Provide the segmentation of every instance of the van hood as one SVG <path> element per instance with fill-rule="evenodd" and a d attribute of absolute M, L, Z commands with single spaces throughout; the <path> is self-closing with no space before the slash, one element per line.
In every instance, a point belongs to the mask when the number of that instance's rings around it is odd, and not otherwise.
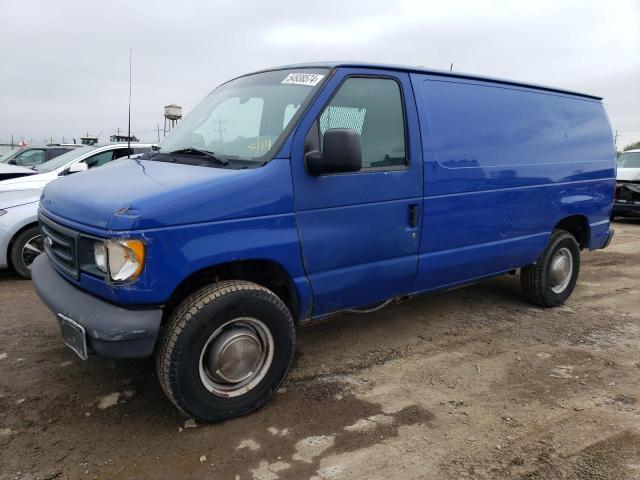
<path fill-rule="evenodd" d="M 29 168 L 8 164 L 0 163 L 0 181 L 15 178 L 36 174 L 37 172 Z"/>
<path fill-rule="evenodd" d="M 103 230 L 137 230 L 293 212 L 293 206 L 290 164 L 288 159 L 276 159 L 261 167 L 240 169 L 205 167 L 138 159 L 117 161 L 86 172 L 63 177 L 47 185 L 41 198 L 41 207 L 45 213 L 50 213 L 57 217 Z"/>
<path fill-rule="evenodd" d="M 617 172 L 617 181 L 640 181 L 640 168 L 622 168 L 618 167 Z"/>

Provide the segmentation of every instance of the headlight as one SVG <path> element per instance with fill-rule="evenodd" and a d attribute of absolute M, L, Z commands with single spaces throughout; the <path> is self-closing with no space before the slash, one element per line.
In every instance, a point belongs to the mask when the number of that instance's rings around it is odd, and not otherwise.
<path fill-rule="evenodd" d="M 104 242 L 100 241 L 96 241 L 94 244 L 94 260 L 96 265 L 98 269 L 105 273 L 108 273 L 107 256 L 107 250 Z"/>
<path fill-rule="evenodd" d="M 139 240 L 108 240 L 94 242 L 94 260 L 98 269 L 108 274 L 111 279 L 117 281 L 133 280 L 139 276 L 144 266 L 145 251 L 145 247 L 143 242 Z"/>

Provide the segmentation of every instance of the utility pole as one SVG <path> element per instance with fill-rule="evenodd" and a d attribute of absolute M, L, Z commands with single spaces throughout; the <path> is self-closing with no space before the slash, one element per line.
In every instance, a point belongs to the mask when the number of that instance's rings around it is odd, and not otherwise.
<path fill-rule="evenodd" d="M 620 135 L 616 129 L 614 137 L 614 145 L 617 149 L 617 139 Z"/>
<path fill-rule="evenodd" d="M 11 138 L 11 149 L 15 148 L 14 147 L 14 137 L 12 133 Z"/>
<path fill-rule="evenodd" d="M 130 47 L 129 64 L 129 91 L 128 114 L 128 138 L 127 151 L 128 153 L 127 158 L 130 158 L 131 148 L 130 149 L 131 139 L 131 93 L 132 87 L 131 89 L 132 83 L 132 50 Z"/>
<path fill-rule="evenodd" d="M 159 144 L 161 140 L 160 139 L 160 128 L 158 123 L 157 125 L 157 134 L 158 142 Z"/>
<path fill-rule="evenodd" d="M 215 120 L 211 123 L 214 123 L 218 125 L 217 132 L 218 130 L 219 138 L 219 142 L 222 143 L 223 141 L 223 132 L 226 130 L 221 126 L 226 123 L 228 122 L 223 120 L 222 119 L 220 115 L 218 115 L 218 120 Z"/>
<path fill-rule="evenodd" d="M 450 70 L 448 71 L 452 71 L 454 63 L 453 65 L 453 62 L 451 62 L 450 66 Z"/>

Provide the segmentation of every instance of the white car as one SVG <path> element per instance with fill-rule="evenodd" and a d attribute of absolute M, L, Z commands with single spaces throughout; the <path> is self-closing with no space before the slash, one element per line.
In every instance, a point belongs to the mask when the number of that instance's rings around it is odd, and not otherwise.
<path fill-rule="evenodd" d="M 624 151 L 617 159 L 617 178 L 615 200 L 612 212 L 612 217 L 619 216 L 640 216 L 640 149 Z"/>
<path fill-rule="evenodd" d="M 78 148 L 36 167 L 37 173 L 27 176 L 0 181 L 0 268 L 13 268 L 19 275 L 30 279 L 30 264 L 43 251 L 41 238 L 37 222 L 38 204 L 41 192 L 45 185 L 63 175 L 79 172 L 102 165 L 116 159 L 126 157 L 128 152 L 126 143 L 119 143 L 103 146 L 95 146 Z M 131 156 L 152 151 L 153 144 L 131 143 Z"/>
<path fill-rule="evenodd" d="M 62 175 L 79 172 L 102 165 L 118 158 L 127 157 L 127 143 L 117 143 L 103 146 L 87 146 L 74 149 L 47 162 L 33 167 L 37 174 L 0 181 L 0 192 L 7 191 L 39 189 L 43 188 L 46 184 Z M 145 153 L 151 151 L 153 144 L 131 143 L 131 155 Z"/>

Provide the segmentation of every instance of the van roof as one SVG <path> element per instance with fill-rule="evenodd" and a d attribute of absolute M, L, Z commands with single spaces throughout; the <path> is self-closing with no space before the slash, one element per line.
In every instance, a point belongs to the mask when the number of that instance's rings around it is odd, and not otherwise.
<path fill-rule="evenodd" d="M 409 66 L 351 61 L 320 61 L 287 65 L 263 70 L 261 71 L 268 71 L 301 68 L 326 68 L 349 67 L 370 68 L 412 72 L 466 79 L 485 81 L 507 85 L 518 86 L 577 96 L 597 100 L 602 100 L 602 97 L 558 88 L 504 79 L 489 77 L 466 73 L 427 68 L 420 66 Z"/>

